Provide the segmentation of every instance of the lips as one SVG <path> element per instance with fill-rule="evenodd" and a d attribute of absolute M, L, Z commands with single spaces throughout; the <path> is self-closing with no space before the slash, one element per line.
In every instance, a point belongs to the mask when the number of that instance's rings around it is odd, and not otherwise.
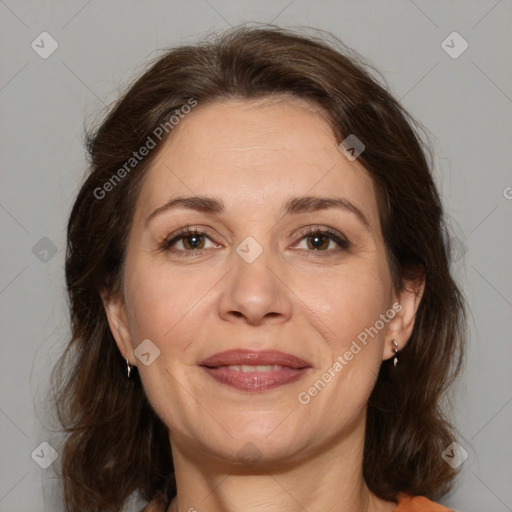
<path fill-rule="evenodd" d="M 244 391 L 261 391 L 275 388 L 295 381 L 303 377 L 306 372 L 311 368 L 310 364 L 302 359 L 292 355 L 275 350 L 261 351 L 255 351 L 238 349 L 222 352 L 212 355 L 199 363 L 200 367 L 213 378 L 220 383 L 231 386 Z"/>

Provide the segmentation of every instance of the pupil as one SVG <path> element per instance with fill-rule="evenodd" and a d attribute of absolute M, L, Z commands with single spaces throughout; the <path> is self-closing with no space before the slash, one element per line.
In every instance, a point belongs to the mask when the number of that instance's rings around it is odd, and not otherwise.
<path fill-rule="evenodd" d="M 188 237 L 189 243 L 189 245 L 193 247 L 198 247 L 196 246 L 200 245 L 200 237 L 196 235 L 193 235 Z M 191 241 L 192 239 L 192 243 Z"/>
<path fill-rule="evenodd" d="M 319 248 L 323 246 L 324 244 L 322 243 L 323 235 L 316 235 L 312 237 L 312 244 L 314 248 Z"/>

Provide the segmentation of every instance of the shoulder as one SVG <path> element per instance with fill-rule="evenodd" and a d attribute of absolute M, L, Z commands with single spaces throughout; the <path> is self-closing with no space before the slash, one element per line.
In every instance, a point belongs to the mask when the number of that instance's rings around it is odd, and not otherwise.
<path fill-rule="evenodd" d="M 160 498 L 156 498 L 149 502 L 142 510 L 141 508 L 140 512 L 166 512 L 167 507 L 167 503 L 162 499 Z"/>
<path fill-rule="evenodd" d="M 398 502 L 398 506 L 395 510 L 395 512 L 454 512 L 449 509 L 441 505 L 437 504 L 426 498 L 422 496 L 415 496 L 401 495 Z"/>

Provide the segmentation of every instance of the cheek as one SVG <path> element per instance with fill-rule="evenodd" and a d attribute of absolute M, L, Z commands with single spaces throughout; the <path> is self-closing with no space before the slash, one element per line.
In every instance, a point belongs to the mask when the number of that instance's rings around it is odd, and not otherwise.
<path fill-rule="evenodd" d="M 167 288 L 164 279 L 153 283 L 149 280 L 142 280 L 136 285 L 137 293 L 131 296 L 131 300 L 129 314 L 130 330 L 134 338 L 148 338 L 156 340 L 161 339 L 165 332 L 170 329 L 175 322 L 175 312 L 177 308 L 176 300 L 172 301 L 172 296 Z"/>
<path fill-rule="evenodd" d="M 217 273 L 207 269 L 203 271 L 185 272 L 174 269 L 164 262 L 153 263 L 145 261 L 139 261 L 127 267 L 126 274 L 127 276 L 125 290 L 127 301 L 129 329 L 132 335 L 132 344 L 134 348 L 144 339 L 148 338 L 156 344 L 162 353 L 185 352 L 188 345 L 193 341 L 194 333 L 201 324 L 200 316 L 205 314 L 204 307 L 215 307 L 211 303 L 215 285 L 219 280 Z"/>
<path fill-rule="evenodd" d="M 158 344 L 157 340 L 161 340 L 185 314 L 187 303 L 192 300 L 188 295 L 190 288 L 183 288 L 178 281 L 165 271 L 158 272 L 152 271 L 150 267 L 146 267 L 133 265 L 131 268 L 127 267 L 126 275 L 127 275 L 125 291 L 127 299 L 129 329 L 133 338 L 131 344 L 135 345 L 138 339 L 150 338 Z"/>
<path fill-rule="evenodd" d="M 329 289 L 329 295 L 324 302 L 327 309 L 324 318 L 332 331 L 330 338 L 330 359 L 322 370 L 327 371 L 335 362 L 339 363 L 333 379 L 334 384 L 324 398 L 330 396 L 334 403 L 359 411 L 366 402 L 372 389 L 382 361 L 382 351 L 388 323 L 381 318 L 389 319 L 386 314 L 390 307 L 391 280 L 387 268 L 376 261 L 374 265 L 367 265 L 351 269 L 333 281 L 334 286 Z M 326 379 L 331 378 L 324 374 Z"/>
<path fill-rule="evenodd" d="M 197 337 L 197 327 L 202 324 L 198 317 L 201 313 L 201 299 L 212 285 L 205 282 L 198 277 L 189 278 L 164 268 L 148 265 L 132 266 L 126 273 L 130 276 L 126 281 L 125 291 L 127 296 L 129 329 L 132 337 L 132 346 L 135 352 L 142 340 L 149 339 L 157 347 L 159 354 L 149 366 L 142 364 L 142 360 L 136 362 L 147 398 L 168 427 L 175 428 L 180 424 L 187 424 L 191 430 L 194 425 L 186 423 L 195 416 L 190 397 L 200 395 L 193 383 L 187 381 L 191 364 L 193 367 L 193 342 Z"/>
<path fill-rule="evenodd" d="M 390 287 L 390 278 L 386 268 L 376 262 L 370 264 L 352 265 L 332 271 L 323 275 L 319 274 L 315 275 L 313 279 L 300 277 L 294 285 L 298 295 L 307 306 L 305 312 L 331 346 L 331 350 L 341 351 L 367 328 L 371 327 L 389 307 Z"/>

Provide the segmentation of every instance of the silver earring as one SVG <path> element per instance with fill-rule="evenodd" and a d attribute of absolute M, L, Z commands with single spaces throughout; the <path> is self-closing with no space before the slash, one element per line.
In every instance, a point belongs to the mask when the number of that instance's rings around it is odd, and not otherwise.
<path fill-rule="evenodd" d="M 127 378 L 130 378 L 131 372 L 133 367 L 130 365 L 128 359 L 126 359 L 127 369 Z"/>
<path fill-rule="evenodd" d="M 395 339 L 393 342 L 392 341 L 394 347 L 393 349 L 395 353 L 395 355 L 393 363 L 395 367 L 398 365 L 398 353 L 399 355 L 398 345 Z"/>

